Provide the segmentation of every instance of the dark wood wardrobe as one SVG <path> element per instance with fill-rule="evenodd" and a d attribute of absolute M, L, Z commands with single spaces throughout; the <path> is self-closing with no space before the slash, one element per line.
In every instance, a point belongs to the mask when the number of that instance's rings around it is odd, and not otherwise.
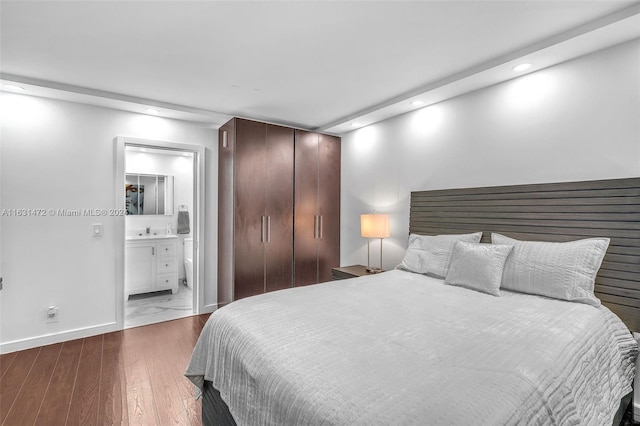
<path fill-rule="evenodd" d="M 340 237 L 340 138 L 312 132 L 295 130 L 295 189 L 294 202 L 295 206 L 294 229 L 294 267 L 295 271 L 294 282 L 296 286 L 312 284 L 332 280 L 332 268 L 340 265 L 340 255 L 339 251 Z"/>
<path fill-rule="evenodd" d="M 340 138 L 240 118 L 234 118 L 219 129 L 219 152 L 218 275 L 218 305 L 223 306 L 234 300 L 270 291 L 331 280 L 331 268 L 339 265 Z"/>

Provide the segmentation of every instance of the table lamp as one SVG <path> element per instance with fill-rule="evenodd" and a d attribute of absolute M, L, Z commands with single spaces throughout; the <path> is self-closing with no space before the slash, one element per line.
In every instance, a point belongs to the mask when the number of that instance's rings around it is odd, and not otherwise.
<path fill-rule="evenodd" d="M 374 213 L 372 214 L 361 214 L 361 236 L 368 239 L 367 242 L 367 272 L 374 273 L 382 272 L 382 239 L 390 236 L 389 215 L 387 214 L 378 214 Z M 370 238 L 380 238 L 380 268 L 370 266 L 370 253 L 369 248 Z"/>

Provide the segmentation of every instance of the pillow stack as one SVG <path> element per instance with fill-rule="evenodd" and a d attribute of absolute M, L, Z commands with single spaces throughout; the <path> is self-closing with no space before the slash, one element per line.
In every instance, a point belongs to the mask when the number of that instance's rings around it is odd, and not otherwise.
<path fill-rule="evenodd" d="M 469 234 L 426 236 L 411 234 L 406 255 L 398 267 L 408 271 L 430 275 L 445 279 L 445 284 L 465 287 L 496 296 L 500 295 L 500 288 L 525 293 L 599 306 L 601 301 L 594 295 L 595 279 L 604 257 L 610 241 L 608 238 L 592 238 L 562 243 L 531 241 L 521 241 L 498 234 L 492 233 L 492 244 L 479 244 L 482 232 Z"/>

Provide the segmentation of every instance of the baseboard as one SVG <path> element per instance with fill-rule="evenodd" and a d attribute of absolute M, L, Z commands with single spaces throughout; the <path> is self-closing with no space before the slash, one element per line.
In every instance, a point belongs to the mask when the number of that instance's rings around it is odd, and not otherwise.
<path fill-rule="evenodd" d="M 210 304 L 202 307 L 201 311 L 200 309 L 200 314 L 204 314 L 211 313 L 218 309 L 218 304 Z"/>
<path fill-rule="evenodd" d="M 48 345 L 97 335 L 117 331 L 116 321 L 111 323 L 71 330 L 63 332 L 44 335 L 36 337 L 6 342 L 0 344 L 0 354 L 8 353 L 28 349 L 35 347 Z"/>

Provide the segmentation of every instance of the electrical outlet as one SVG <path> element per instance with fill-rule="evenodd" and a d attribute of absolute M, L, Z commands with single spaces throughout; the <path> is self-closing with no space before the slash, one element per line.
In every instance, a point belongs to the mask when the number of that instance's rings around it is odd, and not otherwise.
<path fill-rule="evenodd" d="M 46 322 L 49 323 L 57 322 L 58 321 L 57 316 L 59 308 L 56 306 L 49 306 L 46 310 Z"/>
<path fill-rule="evenodd" d="M 95 237 L 101 237 L 103 234 L 103 227 L 102 223 L 98 223 L 96 224 L 92 224 L 92 235 Z"/>

